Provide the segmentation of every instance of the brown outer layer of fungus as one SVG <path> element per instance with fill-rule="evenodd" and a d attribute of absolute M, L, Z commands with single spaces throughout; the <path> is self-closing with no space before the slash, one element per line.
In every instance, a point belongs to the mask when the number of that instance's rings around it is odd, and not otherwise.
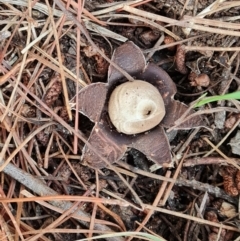
<path fill-rule="evenodd" d="M 164 70 L 153 64 L 146 65 L 145 59 L 140 49 L 133 42 L 127 42 L 116 49 L 112 57 L 112 61 L 135 78 L 139 80 L 147 81 L 158 89 L 163 99 L 166 111 L 166 114 L 160 124 L 147 132 L 134 135 L 128 135 L 119 133 L 110 121 L 107 108 L 110 95 L 115 87 L 127 81 L 120 72 L 110 65 L 108 73 L 108 84 L 98 83 L 91 84 L 80 91 L 78 95 L 79 105 L 79 111 L 88 117 L 92 121 L 96 123 L 88 140 L 88 144 L 86 144 L 83 150 L 82 157 L 84 163 L 95 168 L 102 168 L 119 160 L 124 155 L 128 148 L 134 148 L 145 154 L 148 159 L 162 166 L 172 166 L 172 160 L 169 142 L 165 134 L 164 127 L 167 128 L 173 126 L 175 121 L 186 111 L 188 107 L 180 102 L 174 100 L 173 98 L 176 92 L 176 87 L 173 81 Z M 179 125 L 177 129 L 189 129 L 203 125 L 201 117 L 195 117 Z M 90 143 L 91 148 L 88 147 Z"/>

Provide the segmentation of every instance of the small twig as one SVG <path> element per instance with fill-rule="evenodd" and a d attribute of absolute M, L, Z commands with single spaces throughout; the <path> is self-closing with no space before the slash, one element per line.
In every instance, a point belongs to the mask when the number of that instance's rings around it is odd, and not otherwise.
<path fill-rule="evenodd" d="M 72 0 L 70 2 L 70 4 L 75 8 L 76 8 L 77 13 L 78 11 L 82 11 L 85 15 L 93 21 L 94 21 L 99 24 L 103 26 L 106 26 L 106 23 L 102 21 L 101 21 L 97 18 L 91 13 L 83 7 L 84 8 L 79 9 L 78 3 L 77 3 Z M 69 2 L 65 0 L 63 0 L 66 2 Z"/>
<path fill-rule="evenodd" d="M 152 205 L 153 206 L 155 207 L 158 206 L 159 203 L 165 190 L 167 183 L 168 182 L 163 182 L 159 189 L 157 194 Z M 144 219 L 139 225 L 135 231 L 138 232 L 142 231 L 141 230 L 147 223 L 153 214 L 155 212 L 152 210 L 148 210 L 148 212 Z M 164 176 L 169 177 L 170 177 L 171 173 L 171 171 L 167 171 L 166 175 Z M 128 238 L 127 241 L 133 240 L 132 239 L 132 238 Z"/>
<path fill-rule="evenodd" d="M 190 115 L 186 115 L 190 112 L 189 111 L 194 107 L 191 105 L 185 113 L 176 121 L 174 126 L 171 127 L 166 131 L 169 132 L 173 130 L 177 127 L 183 123 L 196 116 L 204 114 L 211 114 L 216 112 L 227 111 L 235 113 L 239 113 L 238 109 L 233 108 L 229 107 L 218 107 L 209 109 L 201 110 L 197 111 Z M 196 104 L 196 100 L 193 104 L 193 106 L 195 102 Z"/>
<path fill-rule="evenodd" d="M 76 52 L 77 50 L 76 59 L 76 74 L 78 78 L 80 75 L 80 40 L 81 32 L 79 28 L 77 30 L 77 41 Z M 78 21 L 81 21 L 82 11 L 84 8 L 84 7 L 81 0 L 79 0 L 77 6 L 78 7 L 77 18 Z M 78 139 L 76 135 L 74 135 L 73 148 L 73 154 L 77 154 L 78 144 Z M 74 127 L 75 131 L 77 131 L 79 126 L 79 114 L 75 115 Z M 79 106 L 78 95 L 76 95 L 76 102 L 75 100 L 76 110 L 80 109 L 79 108 Z M 79 88 L 79 84 L 77 81 L 76 85 L 76 89 L 78 92 Z M 67 159 L 66 156 L 65 159 Z M 84 5 L 84 0 L 83 3 Z M 63 152 L 62 150 L 61 152 Z"/>
<path fill-rule="evenodd" d="M 63 155 L 63 157 L 71 170 L 75 176 L 77 180 L 78 180 L 82 187 L 83 186 L 87 191 L 87 188 L 85 184 L 81 179 L 77 173 L 77 172 L 73 167 L 71 164 L 71 163 L 67 157 L 66 156 L 63 149 L 58 137 L 57 135 L 56 139 L 57 143 L 62 155 Z"/>
<path fill-rule="evenodd" d="M 155 42 L 154 48 L 156 48 L 160 46 L 164 40 L 164 36 L 165 37 L 163 33 L 162 33 L 160 37 L 156 43 Z M 153 56 L 156 51 L 157 50 L 152 50 L 154 51 L 149 52 L 146 58 L 146 62 L 147 61 Z"/>
<path fill-rule="evenodd" d="M 186 225 L 185 224 L 184 234 L 183 241 L 187 241 L 188 239 L 187 240 L 188 232 L 191 221 L 192 220 L 188 219 Z M 194 210 L 194 203 L 196 202 L 197 198 L 198 197 L 194 198 L 194 199 L 191 204 L 191 207 L 189 215 L 193 216 L 192 215 Z"/>
<path fill-rule="evenodd" d="M 114 198 L 120 201 L 127 202 L 129 205 L 128 206 L 132 207 L 137 210 L 141 211 L 144 210 L 138 207 L 139 206 L 133 205 L 135 204 L 124 200 L 121 196 L 120 198 L 117 194 L 113 194 L 115 193 L 109 191 L 105 189 L 102 189 L 101 191 L 109 196 Z"/>
<path fill-rule="evenodd" d="M 125 37 L 110 30 L 104 27 L 98 25 L 89 21 L 84 21 L 85 26 L 87 29 L 97 33 L 98 34 L 99 34 L 103 37 L 108 37 L 114 39 L 118 41 L 124 42 L 128 41 L 128 38 Z"/>
<path fill-rule="evenodd" d="M 192 19 L 196 19 L 196 17 L 202 18 L 203 18 L 207 15 L 209 11 L 216 8 L 216 6 L 218 6 L 220 1 L 226 1 L 224 0 L 217 0 L 208 6 L 195 17 L 192 17 Z M 191 28 L 187 28 L 183 30 L 185 34 L 185 35 L 189 35 L 191 31 Z M 186 3 L 185 4 L 186 6 Z M 181 15 L 182 17 L 182 14 Z"/>
<path fill-rule="evenodd" d="M 132 0 L 134 1 L 122 2 L 118 3 L 113 6 L 107 7 L 109 8 L 104 8 L 104 9 L 93 12 L 90 13 L 93 15 L 99 15 L 104 14 L 110 12 L 112 12 L 119 9 L 122 9 L 124 6 L 129 5 L 135 4 L 140 2 L 144 0 Z"/>
<path fill-rule="evenodd" d="M 42 112 L 46 113 L 48 116 L 50 112 L 53 118 L 54 117 L 56 121 L 62 125 L 68 130 L 78 136 L 88 147 L 91 150 L 102 160 L 109 165 L 108 167 L 116 173 L 126 186 L 128 186 L 133 195 L 135 196 L 136 200 L 141 207 L 142 203 L 142 202 L 136 193 L 131 186 L 128 185 L 128 183 L 124 177 L 118 172 L 114 166 L 110 164 L 106 157 L 101 156 L 100 154 L 96 152 L 95 148 L 87 141 L 83 135 L 82 136 L 80 132 L 81 131 L 77 132 L 61 118 L 50 108 L 35 95 L 31 92 L 30 93 L 29 89 L 20 82 L 19 84 L 25 91 L 27 93 L 35 99 L 44 109 L 42 109 Z M 26 99 L 26 100 L 30 100 L 27 96 Z M 21 93 L 21 89 L 17 90 Z M 37 106 L 36 102 L 35 104 L 34 102 L 33 104 Z M 13 84 L 12 81 L 11 84 Z M 35 166 L 32 167 L 35 168 Z"/>
<path fill-rule="evenodd" d="M 29 55 L 35 59 L 36 60 L 37 60 L 44 65 L 49 66 L 50 66 L 52 70 L 57 71 L 55 72 L 60 73 L 58 61 L 57 61 L 52 57 L 48 54 L 41 50 L 39 47 L 35 46 L 33 47 L 39 51 L 39 52 L 43 54 L 44 57 L 40 56 L 38 54 L 34 54 L 34 53 L 30 51 Z M 63 67 L 64 71 L 65 69 L 65 74 L 66 78 L 70 78 L 70 79 L 78 81 L 82 87 L 87 86 L 87 84 L 74 74 L 68 69 L 64 66 Z M 48 60 L 43 57 L 50 59 Z"/>
<path fill-rule="evenodd" d="M 3 170 L 4 173 L 10 176 L 14 179 L 18 181 L 29 189 L 41 196 L 55 196 L 60 195 L 52 189 L 46 185 L 40 180 L 34 177 L 28 173 L 14 166 L 13 164 L 9 163 Z M 49 202 L 54 206 L 61 209 L 65 211 L 70 209 L 71 208 L 73 204 L 72 203 L 68 201 L 50 200 Z M 96 223 L 94 225 L 94 229 L 102 231 L 113 231 L 105 225 Z M 75 213 L 76 215 L 84 217 L 90 219 L 90 218 L 89 214 L 84 211 L 80 209 L 78 209 Z M 113 237 L 111 238 L 107 238 L 107 240 L 112 241 L 123 241 L 124 239 L 120 237 Z M 83 224 L 85 226 L 89 226 L 89 223 L 85 221 L 81 220 L 78 221 Z M 4 160 L 0 160 L 0 165 L 4 164 Z"/>
<path fill-rule="evenodd" d="M 150 229 L 145 226 L 142 228 L 147 232 L 155 236 L 156 237 L 157 237 L 162 241 L 168 241 L 166 240 L 162 237 L 152 231 L 152 229 Z M 137 221 L 134 222 L 139 225 L 141 224 Z"/>
<path fill-rule="evenodd" d="M 202 37 L 206 37 L 210 35 L 210 33 L 204 33 L 206 34 L 202 34 L 197 36 L 192 37 L 182 40 L 177 41 L 169 44 L 165 44 L 160 46 L 156 48 L 155 47 L 141 51 L 144 53 L 147 53 L 153 51 L 153 50 L 158 51 L 171 47 L 177 46 L 177 45 L 185 43 L 198 39 Z"/>
<path fill-rule="evenodd" d="M 194 130 L 190 135 L 185 142 L 177 152 L 177 155 L 180 155 L 182 158 L 182 152 L 184 152 L 184 151 L 189 145 L 193 138 L 196 136 L 200 129 L 200 127 L 199 127 L 195 129 Z"/>
<path fill-rule="evenodd" d="M 196 158 L 192 158 L 186 159 L 184 163 L 183 164 L 184 167 L 191 167 L 199 165 L 210 165 L 214 164 L 212 165 L 226 164 L 226 162 L 225 158 L 219 157 L 194 157 Z M 240 160 L 237 161 L 240 163 Z"/>
<path fill-rule="evenodd" d="M 29 135 L 24 141 L 22 141 L 21 145 L 19 145 L 17 149 L 14 150 L 3 164 L 4 165 L 0 165 L 0 171 L 2 171 L 15 156 L 28 142 L 29 141 L 38 133 L 42 130 L 46 128 L 51 125 L 55 124 L 54 122 L 50 122 L 48 123 L 47 123 L 43 125 L 31 133 Z"/>
<path fill-rule="evenodd" d="M 170 183 L 165 191 L 165 194 L 163 199 L 160 204 L 163 206 L 165 206 L 166 203 L 170 195 L 170 191 L 171 192 L 174 185 L 174 182 Z M 176 181 L 179 174 L 181 170 L 183 162 L 189 150 L 189 146 L 188 148 L 184 154 L 181 160 L 178 165 L 176 170 L 175 171 L 174 176 L 173 174 L 173 179 Z"/>
<path fill-rule="evenodd" d="M 240 118 L 234 125 L 231 129 L 222 139 L 216 146 L 216 148 L 217 148 L 222 145 L 232 132 L 237 128 L 240 123 Z M 207 157 L 208 156 L 213 152 L 216 150 L 213 149 L 211 150 L 204 155 L 203 157 Z"/>
<path fill-rule="evenodd" d="M 200 46 L 186 46 L 185 49 L 187 51 L 221 51 L 219 52 L 226 51 L 240 51 L 240 47 L 216 47 Z M 222 30 L 223 32 L 225 31 L 223 30 Z"/>
<path fill-rule="evenodd" d="M 72 120 L 72 114 L 69 102 L 69 96 L 68 92 L 67 85 L 64 73 L 63 66 L 62 53 L 61 55 L 60 45 L 58 37 L 57 29 L 52 12 L 52 10 L 51 8 L 48 0 L 45 0 L 48 8 L 49 14 L 49 18 L 50 16 L 52 26 L 55 39 L 56 49 L 57 54 L 58 58 L 59 65 L 61 78 L 63 90 L 63 94 L 65 102 L 65 104 L 67 111 L 69 119 Z"/>
<path fill-rule="evenodd" d="M 136 7 L 144 4 L 150 2 L 154 0 L 142 0 L 142 2 L 140 2 L 133 4 L 129 5 L 132 7 Z M 118 12 L 123 11 L 122 7 L 121 9 L 119 9 L 115 12 Z"/>
<path fill-rule="evenodd" d="M 192 22 L 185 22 L 176 20 L 162 16 L 148 12 L 141 10 L 128 6 L 124 6 L 123 9 L 124 10 L 133 14 L 141 16 L 152 20 L 159 21 L 182 27 L 189 27 L 193 29 L 195 29 L 199 31 L 206 31 L 206 32 L 222 34 L 233 36 L 240 36 L 240 35 L 239 31 L 233 31 L 221 28 L 214 28 L 205 26 L 198 24 L 192 24 Z M 207 23 L 208 22 L 204 23 L 207 24 Z"/>
<path fill-rule="evenodd" d="M 159 216 L 160 218 L 161 219 L 165 222 L 168 227 L 169 225 L 169 228 L 174 236 L 175 240 L 179 241 L 183 241 L 182 240 L 180 236 L 179 233 L 178 233 L 176 228 L 175 225 L 168 220 L 165 215 L 160 214 Z"/>
<path fill-rule="evenodd" d="M 55 228 L 59 225 L 59 222 L 63 221 L 64 217 L 65 218 L 69 219 L 70 218 L 73 211 L 77 208 L 79 209 L 79 207 L 81 203 L 82 202 L 77 201 L 73 204 L 72 204 L 71 208 L 67 210 L 63 213 L 51 223 L 46 227 L 46 229 Z M 28 241 L 34 241 L 39 239 L 43 234 L 42 232 L 37 233 L 39 234 L 33 235 L 30 239 L 29 237 Z"/>
<path fill-rule="evenodd" d="M 103 58 L 107 61 L 116 69 L 130 81 L 134 81 L 134 78 L 125 71 L 122 69 L 116 64 L 107 57 L 92 40 L 86 28 L 74 17 L 72 13 L 65 9 L 64 6 L 60 0 L 55 0 L 56 3 L 60 9 L 61 9 L 68 19 L 74 22 L 85 36 L 89 42 L 98 52 Z"/>
<path fill-rule="evenodd" d="M 176 40 L 179 40 L 180 38 L 165 27 L 161 26 L 161 25 L 154 22 L 143 17 L 139 16 L 132 15 L 126 14 L 107 14 L 102 16 L 100 16 L 104 18 L 109 17 L 112 19 L 125 18 L 129 18 L 137 20 L 143 22 L 148 26 L 152 27 L 153 28 L 159 29 L 159 30 L 164 32 L 172 37 Z M 152 48 L 153 51 L 156 48 Z"/>
<path fill-rule="evenodd" d="M 4 75 L 0 77 L 0 86 L 6 83 L 7 80 L 8 82 L 8 79 L 18 71 L 19 71 L 20 66 L 21 68 L 22 63 L 19 63 L 17 64 L 10 70 L 5 74 Z M 28 58 L 26 61 L 24 66 L 25 66 L 30 62 L 34 60 L 34 58 Z"/>
<path fill-rule="evenodd" d="M 177 93 L 180 95 L 185 96 L 190 96 L 190 97 L 202 95 L 207 92 L 211 89 L 219 84 L 222 80 L 218 80 L 220 81 L 217 81 L 206 89 L 202 91 L 192 94 L 183 93 L 178 91 Z"/>
<path fill-rule="evenodd" d="M 228 230 L 232 230 L 239 233 L 240 231 L 237 227 L 233 227 L 228 225 L 223 225 L 222 223 L 218 223 L 206 220 L 196 217 L 191 216 L 183 213 L 182 212 L 178 212 L 162 208 L 158 207 L 152 207 L 151 205 L 145 204 L 145 208 L 148 209 L 152 209 L 156 211 L 170 215 L 172 215 L 178 217 L 183 218 L 187 220 L 192 220 L 192 221 L 207 225 L 209 225 L 215 227 L 221 227 Z"/>
<path fill-rule="evenodd" d="M 123 167 L 130 170 L 135 173 L 145 176 L 149 178 L 153 178 L 153 179 L 165 181 L 172 182 L 179 186 L 185 186 L 190 187 L 197 190 L 205 192 L 207 191 L 210 194 L 216 197 L 218 197 L 228 201 L 235 204 L 237 203 L 237 199 L 230 196 L 221 189 L 208 184 L 209 183 L 202 183 L 195 180 L 188 180 L 180 178 L 176 180 L 172 178 L 166 178 L 166 177 L 151 173 L 141 170 L 130 165 L 122 162 L 123 161 L 119 161 L 118 164 L 119 164 Z"/>
<path fill-rule="evenodd" d="M 227 163 L 234 166 L 235 167 L 239 170 L 240 170 L 240 166 L 233 160 L 228 157 L 213 144 L 208 138 L 204 137 L 203 140 L 204 140 L 216 151 L 224 158 L 225 158 L 226 163 Z"/>
<path fill-rule="evenodd" d="M 1 206 L 3 207 L 5 214 L 6 212 L 12 222 L 16 232 L 15 235 L 19 236 L 22 241 L 25 241 L 24 236 L 23 238 L 22 232 L 18 224 L 17 223 L 15 218 L 8 205 L 10 204 L 7 203 L 2 203 Z M 1 187 L 0 193 L 0 197 L 2 198 L 6 198 L 2 189 Z M 1 230 L 3 230 L 3 226 L 1 222 Z"/>
<path fill-rule="evenodd" d="M 54 133 L 52 133 L 50 138 L 48 142 L 48 143 L 44 156 L 44 162 L 43 166 L 46 170 L 48 168 L 49 162 L 49 153 L 52 146 L 53 139 L 54 135 Z"/>

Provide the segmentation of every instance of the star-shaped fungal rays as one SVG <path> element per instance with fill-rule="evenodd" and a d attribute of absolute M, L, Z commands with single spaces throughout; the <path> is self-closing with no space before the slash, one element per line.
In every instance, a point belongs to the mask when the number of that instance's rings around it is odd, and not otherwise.
<path fill-rule="evenodd" d="M 146 65 L 145 59 L 140 49 L 133 42 L 127 42 L 116 49 L 111 60 L 136 79 L 136 81 L 130 82 L 124 78 L 122 74 L 110 65 L 108 73 L 108 83 L 94 83 L 84 88 L 80 91 L 78 96 L 80 112 L 86 116 L 95 123 L 94 127 L 89 137 L 88 142 L 92 148 L 85 145 L 82 155 L 84 163 L 95 168 L 102 168 L 108 165 L 103 158 L 110 163 L 117 162 L 124 155 L 128 148 L 134 148 L 145 154 L 148 159 L 160 165 L 167 166 L 172 166 L 172 161 L 169 142 L 166 136 L 164 129 L 173 126 L 175 121 L 187 110 L 187 106 L 173 99 L 176 92 L 176 87 L 173 81 L 164 70 L 153 64 Z M 178 126 L 178 129 L 189 129 L 203 125 L 201 117 L 194 117 Z M 153 95 L 160 95 L 155 102 Z M 113 99 L 117 102 L 112 105 L 108 101 L 113 101 Z M 131 86 L 124 87 L 128 81 Z M 143 83 L 143 95 L 141 92 L 141 86 Z M 109 111 L 117 112 L 109 115 Z M 162 102 L 163 111 L 159 106 Z M 118 118 L 118 114 L 123 113 L 123 115 Z M 158 114 L 161 109 L 162 113 Z M 135 99 L 134 95 L 138 96 Z"/>

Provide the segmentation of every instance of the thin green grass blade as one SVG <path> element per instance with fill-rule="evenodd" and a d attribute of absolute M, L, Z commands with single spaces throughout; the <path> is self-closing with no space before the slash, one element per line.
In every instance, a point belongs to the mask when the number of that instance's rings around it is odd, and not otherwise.
<path fill-rule="evenodd" d="M 127 236 L 134 236 L 136 238 L 152 241 L 166 241 L 165 239 L 157 237 L 153 235 L 147 233 L 139 232 L 118 232 L 120 233 L 105 234 L 94 237 L 78 240 L 75 241 L 83 241 L 94 240 L 104 238 L 118 237 L 122 236 L 126 237 Z"/>
<path fill-rule="evenodd" d="M 235 91 L 237 92 L 230 93 L 223 95 L 207 97 L 204 98 L 199 100 L 194 106 L 195 107 L 199 107 L 211 102 L 222 100 L 235 100 L 240 99 L 240 91 Z"/>

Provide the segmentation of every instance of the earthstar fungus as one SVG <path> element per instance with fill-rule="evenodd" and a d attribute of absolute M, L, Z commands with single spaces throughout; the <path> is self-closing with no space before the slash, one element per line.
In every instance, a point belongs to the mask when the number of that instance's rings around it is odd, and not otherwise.
<path fill-rule="evenodd" d="M 176 87 L 173 81 L 165 71 L 154 64 L 146 64 L 144 56 L 139 48 L 132 42 L 127 42 L 116 49 L 111 60 L 136 79 L 135 81 L 131 82 L 124 78 L 122 74 L 110 65 L 108 72 L 108 83 L 94 83 L 82 89 L 78 95 L 79 107 L 79 111 L 90 119 L 95 124 L 88 140 L 88 142 L 95 150 L 89 149 L 86 144 L 83 150 L 82 157 L 84 164 L 97 168 L 102 168 L 108 165 L 99 156 L 103 157 L 111 163 L 117 162 L 126 152 L 130 148 L 134 148 L 145 154 L 148 159 L 160 165 L 168 167 L 172 165 L 172 161 L 169 142 L 163 129 L 173 127 L 175 121 L 189 108 L 186 105 L 173 99 L 176 92 Z M 189 129 L 203 125 L 201 118 L 197 116 L 186 121 L 177 127 L 177 129 Z M 97 156 L 94 151 L 98 153 Z"/>

